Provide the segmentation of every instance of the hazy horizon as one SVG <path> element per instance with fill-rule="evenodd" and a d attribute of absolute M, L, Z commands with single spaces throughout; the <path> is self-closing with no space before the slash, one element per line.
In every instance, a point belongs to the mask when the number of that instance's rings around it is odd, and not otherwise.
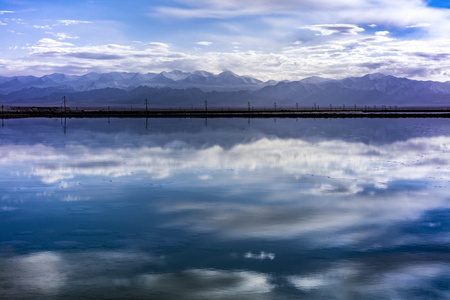
<path fill-rule="evenodd" d="M 356 76 L 351 76 L 329 77 L 317 75 L 312 75 L 294 80 L 283 79 L 277 80 L 269 78 L 270 79 L 264 80 L 250 75 L 237 73 L 231 70 L 226 69 L 218 72 L 211 72 L 204 70 L 199 70 L 185 71 L 177 69 L 172 69 L 159 72 L 155 72 L 149 71 L 147 72 L 119 71 L 102 72 L 90 71 L 86 73 L 74 74 L 69 73 L 57 72 L 49 73 L 41 75 L 34 75 L 30 74 L 26 75 L 14 75 L 8 76 L 0 75 L 0 77 L 8 78 L 19 77 L 25 77 L 30 76 L 38 78 L 55 75 L 63 75 L 67 76 L 80 77 L 85 76 L 91 74 L 97 74 L 101 75 L 118 73 L 116 74 L 139 74 L 143 75 L 150 74 L 157 74 L 179 72 L 191 74 L 197 72 L 205 72 L 209 73 L 213 76 L 217 76 L 223 73 L 230 72 L 237 76 L 242 77 L 247 77 L 259 80 L 263 82 L 274 81 L 280 82 L 283 81 L 300 81 L 305 79 L 316 78 L 320 78 L 330 80 L 340 80 L 348 78 L 358 78 L 368 76 L 378 75 L 387 76 L 392 76 L 398 78 L 405 78 L 410 80 L 421 81 L 429 81 L 442 82 L 442 81 L 428 79 L 415 79 L 410 77 L 402 76 L 397 76 L 380 72 L 374 72 L 360 75 Z M 447 81 L 443 81 L 445 83 L 450 82 L 450 76 Z"/>

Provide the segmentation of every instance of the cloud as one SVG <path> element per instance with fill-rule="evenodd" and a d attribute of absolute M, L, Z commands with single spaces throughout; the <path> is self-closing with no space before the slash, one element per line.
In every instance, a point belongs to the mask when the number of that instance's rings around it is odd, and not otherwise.
<path fill-rule="evenodd" d="M 125 57 L 120 55 L 110 54 L 97 53 L 83 52 L 77 52 L 75 53 L 69 53 L 65 54 L 65 56 L 70 57 L 72 57 L 84 59 L 103 60 L 117 60 L 124 59 Z"/>
<path fill-rule="evenodd" d="M 33 25 L 33 28 L 40 29 L 44 29 L 48 30 L 52 28 L 48 25 Z"/>
<path fill-rule="evenodd" d="M 300 140 L 263 139 L 246 144 L 237 145 L 228 150 L 216 146 L 201 149 L 185 148 L 181 151 L 169 146 L 134 149 L 106 149 L 93 153 L 86 147 L 68 147 L 66 155 L 51 147 L 36 146 L 32 147 L 14 147 L 8 146 L 0 147 L 1 158 L 0 163 L 6 163 L 12 160 L 19 162 L 42 162 L 33 168 L 32 174 L 39 177 L 43 182 L 50 183 L 77 176 L 99 175 L 113 177 L 127 176 L 131 172 L 148 174 L 153 178 L 166 178 L 195 167 L 204 170 L 222 169 L 247 170 L 277 168 L 280 172 L 294 176 L 305 176 L 312 173 L 321 176 L 336 178 L 346 178 L 352 173 L 354 178 L 363 177 L 369 182 L 376 182 L 385 185 L 397 180 L 418 180 L 426 178 L 427 174 L 437 174 L 433 161 L 450 162 L 441 157 L 441 151 L 448 151 L 447 146 L 450 142 L 446 137 L 414 139 L 378 147 L 339 141 L 326 142 L 315 144 Z M 377 164 L 381 160 L 397 161 L 385 172 L 374 171 L 373 164 Z M 349 156 L 355 158 L 356 163 L 341 159 Z M 60 162 L 57 168 L 53 168 L 53 161 L 56 157 Z M 368 153 L 377 153 L 376 162 Z M 445 172 L 439 171 L 444 178 L 450 179 Z M 363 181 L 355 184 L 363 186 L 367 183 Z M 48 154 L 44 157 L 40 156 L 43 150 Z M 429 151 L 425 155 L 421 155 L 425 148 Z M 293 159 L 293 157 L 302 157 L 306 159 Z M 128 161 L 126 166 L 119 162 Z M 417 159 L 425 163 L 419 165 Z M 101 160 L 102 164 L 94 163 Z M 178 157 L 174 162 L 173 157 Z M 111 157 L 117 158 L 111 161 Z"/>
<path fill-rule="evenodd" d="M 225 299 L 237 297 L 244 294 L 251 296 L 255 296 L 259 295 L 262 297 L 273 290 L 274 286 L 269 283 L 270 279 L 269 275 L 247 271 L 232 271 L 214 270 L 192 269 L 177 273 L 153 274 L 144 275 L 139 278 L 139 283 L 149 289 L 154 293 L 168 295 L 172 298 L 178 298 L 188 294 L 191 298 L 204 299 L 216 299 L 220 298 Z"/>
<path fill-rule="evenodd" d="M 244 270 L 229 270 L 198 268 L 192 268 L 181 270 L 150 272 L 155 265 L 162 269 L 158 263 L 164 259 L 137 251 L 40 251 L 19 255 L 3 255 L 0 259 L 1 266 L 0 275 L 3 283 L 0 287 L 1 295 L 6 298 L 104 298 L 139 299 L 154 298 L 187 299 L 239 299 L 244 296 L 249 299 L 278 299 L 284 295 L 279 289 L 298 289 L 304 298 L 316 299 L 336 297 L 336 292 L 347 295 L 356 295 L 364 299 L 397 297 L 403 299 L 410 299 L 422 293 L 444 299 L 448 298 L 449 294 L 448 290 L 442 288 L 442 283 L 448 282 L 450 275 L 448 262 L 428 260 L 419 261 L 415 255 L 404 255 L 391 249 L 388 254 L 380 253 L 355 256 L 337 262 L 313 264 L 308 264 L 287 275 L 276 271 L 271 274 Z M 59 241 L 57 245 L 77 245 L 72 241 Z"/>
<path fill-rule="evenodd" d="M 427 23 L 418 23 L 420 24 L 416 24 L 405 26 L 408 28 L 422 28 L 431 26 L 431 24 Z"/>
<path fill-rule="evenodd" d="M 57 34 L 50 33 L 53 34 L 58 40 L 75 39 L 79 39 L 79 37 L 77 36 L 72 36 L 68 34 L 64 33 L 55 33 Z"/>
<path fill-rule="evenodd" d="M 158 264 L 162 259 L 145 253 L 130 251 L 92 251 L 67 253 L 49 251 L 0 258 L 1 265 L 0 276 L 3 282 L 8 282 L 8 286 L 0 286 L 0 293 L 7 298 L 15 298 L 18 294 L 25 298 L 34 297 L 59 297 L 64 294 L 67 298 L 79 294 L 79 298 L 83 298 L 82 286 L 91 288 L 88 292 L 95 292 L 100 297 L 104 297 L 104 291 L 109 289 L 113 285 L 121 286 L 116 279 L 126 272 L 134 269 L 143 264 Z M 58 245 L 67 244 L 72 245 L 76 242 L 67 241 Z M 131 281 L 136 278 L 125 278 Z"/>
<path fill-rule="evenodd" d="M 150 69 L 157 71 L 169 71 L 173 69 L 188 71 L 203 69 L 215 73 L 225 69 L 230 69 L 237 73 L 248 75 L 264 80 L 297 80 L 314 75 L 335 78 L 365 75 L 368 70 L 362 65 L 381 66 L 374 71 L 396 76 L 445 81 L 449 79 L 446 69 L 450 67 L 446 61 L 440 60 L 441 65 L 431 58 L 427 63 L 424 57 L 407 55 L 412 50 L 394 45 L 388 36 L 406 42 L 422 41 L 429 47 L 416 52 L 440 54 L 448 50 L 449 10 L 426 6 L 424 1 L 400 0 L 396 1 L 380 0 L 341 0 L 331 1 L 319 0 L 291 1 L 287 0 L 277 1 L 221 1 L 209 0 L 194 1 L 180 0 L 149 8 L 153 17 L 157 16 L 162 23 L 168 18 L 183 18 L 176 23 L 183 27 L 184 22 L 193 22 L 192 26 L 197 26 L 195 21 L 185 18 L 202 18 L 205 23 L 194 31 L 184 31 L 185 39 L 181 39 L 175 31 L 163 32 L 165 43 L 151 43 L 144 49 L 146 36 L 135 37 L 144 42 L 141 46 L 129 41 L 138 47 L 131 53 L 118 53 L 121 51 L 103 53 L 110 63 L 100 59 L 87 60 L 82 53 L 92 53 L 82 48 L 91 47 L 101 48 L 110 41 L 91 37 L 84 31 L 58 33 L 52 37 L 59 41 L 76 40 L 77 54 L 51 56 L 51 51 L 45 56 L 31 52 L 29 56 L 17 51 L 4 58 L 8 66 L 2 69 L 2 75 L 12 74 L 14 69 L 23 74 L 43 75 L 47 73 L 64 71 L 63 66 L 67 66 L 67 70 L 106 72 L 113 71 L 146 72 Z M 102 36 L 118 37 L 125 44 L 121 21 L 112 20 L 102 22 L 86 20 L 64 19 L 54 22 L 54 26 L 91 24 L 89 32 L 113 32 Z M 356 42 L 341 49 L 337 41 L 344 41 L 352 39 Z M 192 41 L 199 41 L 197 45 L 206 47 L 192 47 Z M 231 43 L 237 41 L 241 43 L 237 48 Z M 214 30 L 214 35 L 207 33 L 205 29 Z M 207 47 L 210 41 L 214 41 L 214 47 Z M 289 46 L 294 46 L 298 51 L 293 51 Z M 376 26 L 378 32 L 370 30 Z M 24 55 L 12 59 L 14 55 Z M 260 35 L 262 29 L 266 34 Z M 390 63 L 382 65 L 382 61 Z M 75 26 L 73 30 L 81 29 Z M 356 40 L 355 36 L 363 38 Z M 1 20 L 4 24 L 9 22 Z"/>
<path fill-rule="evenodd" d="M 288 276 L 287 279 L 294 287 L 304 292 L 309 293 L 317 291 L 324 291 L 326 294 L 330 288 L 336 288 L 342 285 L 342 283 L 351 278 L 355 278 L 359 274 L 358 269 L 358 265 L 354 263 L 350 263 L 346 264 L 342 263 L 336 263 L 335 265 L 327 269 L 323 269 L 316 273 L 309 274 Z M 356 281 L 354 285 L 357 285 Z"/>
<path fill-rule="evenodd" d="M 288 276 L 286 278 L 289 283 L 296 288 L 307 294 L 308 298 L 321 298 L 334 297 L 339 290 L 347 295 L 357 295 L 362 298 L 366 299 L 377 298 L 389 298 L 395 295 L 399 298 L 404 299 L 413 298 L 418 295 L 431 294 L 439 298 L 447 298 L 449 295 L 448 291 L 442 290 L 436 282 L 442 282 L 449 279 L 448 263 L 425 262 L 409 261 L 400 257 L 396 257 L 394 261 L 388 257 L 384 257 L 388 263 L 378 264 L 370 264 L 370 262 L 358 262 L 336 263 L 329 267 L 321 269 L 314 273 Z M 348 282 L 352 282 L 349 286 Z"/>
<path fill-rule="evenodd" d="M 44 75 L 56 72 L 63 72 L 71 74 L 85 74 L 87 70 L 99 72 L 124 71 L 133 72 L 164 71 L 176 69 L 191 71 L 201 69 L 216 73 L 228 68 L 237 73 L 252 76 L 264 80 L 274 79 L 279 80 L 289 79 L 294 80 L 319 74 L 324 77 L 339 78 L 350 76 L 363 76 L 369 71 L 362 65 L 379 66 L 379 68 L 370 70 L 402 77 L 435 79 L 444 81 L 448 79 L 445 74 L 447 67 L 450 67 L 450 61 L 443 60 L 437 61 L 435 56 L 447 52 L 450 42 L 440 41 L 436 47 L 434 43 L 415 41 L 402 41 L 380 35 L 361 35 L 340 35 L 319 36 L 319 38 L 341 38 L 337 40 L 328 40 L 318 44 L 307 42 L 285 48 L 278 52 L 235 50 L 231 52 L 208 51 L 199 53 L 187 53 L 172 51 L 168 44 L 155 42 L 149 43 L 145 49 L 135 49 L 131 47 L 118 45 L 114 48 L 109 45 L 87 46 L 77 46 L 58 40 L 44 39 L 29 48 L 30 56 L 21 60 L 12 60 L 2 59 L 4 74 L 8 70 L 18 70 L 25 75 L 31 72 Z M 108 57 L 110 62 L 116 58 L 117 64 L 112 64 L 100 59 L 94 64 L 85 59 L 88 53 L 92 53 L 92 57 Z M 410 55 L 415 52 L 428 53 L 429 57 Z M 424 71 L 420 73 L 411 72 L 412 69 Z M 29 59 L 40 56 L 39 60 Z"/>
<path fill-rule="evenodd" d="M 124 46 L 113 44 L 104 45 L 100 46 L 78 47 L 71 43 L 63 42 L 47 38 L 39 40 L 35 45 L 29 47 L 33 56 L 53 58 L 63 57 L 76 58 L 84 60 L 86 59 L 93 60 L 119 60 L 123 59 L 127 56 L 131 56 L 136 53 L 128 46 Z M 62 37 L 67 38 L 64 34 Z"/>
<path fill-rule="evenodd" d="M 387 31 L 379 31 L 375 32 L 375 35 L 380 36 L 385 36 L 389 34 L 391 32 Z"/>
<path fill-rule="evenodd" d="M 55 48 L 62 47 L 73 46 L 73 44 L 65 42 L 61 42 L 48 38 L 44 38 L 40 40 L 31 48 L 37 49 L 40 48 Z"/>
<path fill-rule="evenodd" d="M 369 1 L 359 0 L 337 0 L 332 2 L 324 0 L 315 0 L 291 1 L 287 0 L 279 1 L 271 1 L 267 0 L 259 1 L 242 1 L 234 0 L 221 3 L 215 0 L 204 0 L 200 1 L 184 0 L 177 0 L 182 6 L 159 6 L 154 9 L 154 15 L 163 15 L 171 17 L 184 18 L 232 18 L 253 15 L 272 15 L 276 14 L 285 15 L 297 15 L 301 12 L 309 13 L 314 11 L 318 12 L 331 10 L 336 11 L 364 8 L 372 8 L 376 5 Z M 388 4 L 390 2 L 382 0 L 383 4 L 376 3 L 379 5 Z"/>
<path fill-rule="evenodd" d="M 301 29 L 306 29 L 314 31 L 318 31 L 322 35 L 340 34 L 347 35 L 357 35 L 359 31 L 360 32 L 364 31 L 364 29 L 352 24 L 323 24 L 319 25 L 314 25 L 298 27 Z"/>
<path fill-rule="evenodd" d="M 271 292 L 275 286 L 270 283 L 270 276 L 262 273 L 235 270 L 231 271 L 215 269 L 189 269 L 170 272 L 163 272 L 153 273 L 144 271 L 144 266 L 161 264 L 163 258 L 151 256 L 147 253 L 136 251 L 81 251 L 61 252 L 47 251 L 9 257 L 0 257 L 1 266 L 0 275 L 4 284 L 0 287 L 1 295 L 7 298 L 54 298 L 140 298 L 158 298 L 162 295 L 172 299 L 185 299 L 188 294 L 189 298 L 204 299 L 231 299 L 241 295 L 262 296 Z M 74 245 L 72 241 L 62 241 L 57 245 Z"/>
<path fill-rule="evenodd" d="M 106 48 L 105 43 L 87 42 L 84 32 L 59 32 L 52 35 L 53 40 L 74 43 L 69 51 L 69 46 L 50 49 L 39 48 L 31 46 L 29 56 L 18 51 L 2 59 L 6 66 L 2 69 L 2 75 L 34 74 L 41 75 L 56 72 L 76 72 L 82 74 L 92 71 L 97 72 L 124 71 L 128 72 L 169 71 L 175 69 L 190 71 L 201 69 L 214 73 L 229 69 L 237 73 L 252 76 L 262 80 L 296 80 L 315 75 L 336 79 L 351 76 L 364 76 L 370 70 L 363 66 L 371 66 L 370 71 L 415 79 L 448 81 L 450 62 L 443 59 L 441 54 L 446 52 L 449 46 L 446 27 L 450 27 L 447 15 L 443 10 L 427 7 L 417 1 L 397 1 L 377 0 L 377 6 L 373 1 L 357 0 L 341 0 L 327 5 L 326 1 L 286 1 L 272 1 L 233 1 L 222 4 L 215 1 L 181 1 L 165 8 L 180 9 L 185 13 L 217 14 L 221 17 L 247 15 L 251 14 L 256 16 L 250 20 L 237 19 L 230 23 L 219 20 L 205 20 L 207 28 L 213 28 L 217 35 L 201 34 L 184 40 L 192 40 L 185 43 L 172 32 L 167 35 L 164 43 L 158 42 L 145 43 L 145 37 L 140 37 L 144 44 L 131 43 L 135 48 L 128 50 Z M 60 20 L 59 25 L 74 25 L 89 22 L 77 20 Z M 106 25 L 97 21 L 92 32 Z M 412 55 L 411 52 L 428 53 L 429 57 Z M 408 28 L 422 23 L 431 25 L 427 27 Z M 422 42 L 420 49 L 412 50 L 416 42 Z M 261 36 L 256 28 L 263 28 L 266 34 Z M 201 47 L 191 47 L 196 40 Z M 10 59 L 13 55 L 24 55 L 20 58 Z M 369 29 L 374 25 L 378 26 L 377 31 Z M 231 42 L 239 42 L 239 48 Z M 404 46 L 395 42 L 405 42 Z M 327 13 L 333 8 L 333 14 Z"/>
<path fill-rule="evenodd" d="M 149 42 L 151 43 L 147 43 L 147 45 L 148 47 L 153 49 L 162 50 L 166 51 L 170 46 L 167 44 L 159 42 Z"/>
<path fill-rule="evenodd" d="M 259 254 L 253 254 L 252 252 L 248 252 L 244 254 L 244 258 L 250 259 L 263 260 L 267 259 L 271 260 L 275 259 L 275 254 L 273 253 L 261 251 Z"/>
<path fill-rule="evenodd" d="M 91 21 L 75 20 L 58 20 L 59 23 L 66 26 L 73 25 L 84 24 L 88 24 L 92 23 Z"/>
<path fill-rule="evenodd" d="M 294 18 L 298 24 L 301 19 L 305 24 L 331 22 L 336 23 L 349 22 L 359 24 L 368 24 L 405 26 L 411 24 L 414 20 L 419 23 L 433 23 L 439 20 L 444 21 L 447 17 L 442 9 L 428 7 L 424 1 L 418 1 L 400 0 L 396 1 L 380 0 L 375 1 L 365 0 L 337 0 L 332 2 L 323 0 L 286 1 L 228 1 L 224 4 L 214 0 L 193 1 L 189 0 L 178 0 L 179 5 L 175 4 L 171 6 L 161 6 L 154 8 L 152 16 L 175 18 L 233 19 L 245 16 L 270 17 L 279 19 Z"/>
<path fill-rule="evenodd" d="M 199 41 L 201 42 L 197 42 L 196 44 L 205 46 L 209 46 L 213 44 L 212 42 L 204 41 Z"/>
<path fill-rule="evenodd" d="M 428 61 L 428 59 L 436 61 L 445 61 L 449 59 L 450 57 L 450 53 L 430 53 L 418 52 L 414 52 L 409 55 L 426 58 Z"/>
<path fill-rule="evenodd" d="M 385 227 L 397 222 L 418 219 L 426 211 L 450 206 L 444 189 L 429 189 L 429 177 L 434 177 L 433 183 L 447 187 L 450 179 L 446 166 L 450 162 L 444 154 L 449 152 L 450 137 L 431 137 L 411 139 L 379 146 L 340 141 L 309 142 L 297 139 L 262 139 L 234 146 L 228 149 L 217 146 L 203 147 L 196 149 L 182 143 L 169 144 L 162 146 L 112 149 L 102 148 L 90 149 L 84 146 L 68 146 L 63 150 L 41 145 L 29 146 L 0 146 L 0 163 L 6 170 L 11 163 L 30 166 L 29 170 L 21 173 L 41 179 L 43 183 L 59 188 L 59 182 L 76 182 L 80 176 L 84 178 L 107 177 L 112 179 L 120 177 L 123 183 L 141 178 L 157 180 L 174 180 L 180 176 L 191 187 L 220 187 L 232 185 L 235 201 L 226 201 L 214 203 L 206 202 L 201 199 L 178 199 L 168 202 L 155 203 L 152 208 L 160 213 L 178 216 L 168 220 L 166 226 L 182 227 L 197 232 L 215 232 L 225 237 L 281 239 L 300 237 L 310 239 L 309 246 L 321 245 L 325 240 L 322 235 L 333 232 L 335 239 L 331 242 L 337 245 L 351 243 L 364 244 L 367 239 L 378 238 Z M 366 232 L 356 240 L 349 238 L 362 223 L 377 229 Z M 296 186 L 294 190 L 278 184 L 280 177 Z M 400 239 L 391 239 L 388 235 L 383 242 L 397 244 L 404 242 Z M 214 174 L 207 181 L 198 180 L 198 176 Z M 253 199 L 252 192 L 254 188 L 265 193 L 258 193 L 258 199 Z M 268 174 L 263 177 L 247 175 L 254 172 Z M 191 170 L 202 170 L 195 176 L 191 176 Z M 326 205 L 316 198 L 329 199 Z M 427 201 L 422 201 L 424 193 L 429 196 Z M 251 253 L 250 257 L 257 258 L 259 254 Z M 253 201 L 239 201 L 242 197 Z M 234 170 L 219 173 L 216 170 Z M 405 195 L 402 186 L 409 191 Z"/>
<path fill-rule="evenodd" d="M 11 13 L 15 13 L 15 11 L 0 11 L 0 15 Z"/>
<path fill-rule="evenodd" d="M 65 274 L 61 274 L 61 258 L 58 254 L 51 252 L 42 252 L 34 254 L 28 255 L 3 264 L 4 268 L 2 273 L 8 270 L 11 274 L 2 274 L 2 278 L 8 278 L 11 285 L 20 293 L 19 291 L 24 289 L 32 293 L 48 295 L 56 295 L 66 283 L 66 278 Z"/>

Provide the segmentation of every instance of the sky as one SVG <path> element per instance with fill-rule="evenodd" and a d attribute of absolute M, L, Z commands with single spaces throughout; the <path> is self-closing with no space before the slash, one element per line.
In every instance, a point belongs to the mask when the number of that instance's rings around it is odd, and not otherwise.
<path fill-rule="evenodd" d="M 450 0 L 444 0 L 189 0 L 153 0 L 149 1 L 129 0 L 79 0 L 75 1 L 55 0 L 0 0 L 0 76 L 32 75 L 39 76 L 55 73 L 80 75 L 92 72 L 138 72 L 142 73 L 178 70 L 186 71 L 203 70 L 218 74 L 226 70 L 264 80 L 298 80 L 312 76 L 339 78 L 376 73 L 421 80 L 450 81 Z"/>

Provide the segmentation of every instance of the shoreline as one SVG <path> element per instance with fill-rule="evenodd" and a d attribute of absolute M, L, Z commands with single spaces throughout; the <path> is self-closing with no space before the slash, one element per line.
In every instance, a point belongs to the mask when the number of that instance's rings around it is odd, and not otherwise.
<path fill-rule="evenodd" d="M 330 109 L 320 108 L 282 109 L 277 110 L 273 109 L 236 109 L 222 110 L 212 109 L 208 110 L 180 109 L 160 109 L 144 110 L 140 109 L 130 110 L 120 110 L 116 109 L 112 110 L 96 109 L 76 109 L 68 108 L 64 109 L 53 107 L 11 107 L 4 111 L 0 112 L 0 119 L 41 118 L 450 118 L 450 109 L 448 108 L 380 108 L 343 108 Z"/>

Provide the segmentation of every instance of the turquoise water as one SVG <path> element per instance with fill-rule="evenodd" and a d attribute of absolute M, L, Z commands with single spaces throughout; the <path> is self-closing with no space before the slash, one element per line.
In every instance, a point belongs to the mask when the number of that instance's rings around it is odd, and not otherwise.
<path fill-rule="evenodd" d="M 446 119 L 229 119 L 66 119 L 5 120 L 0 132 L 0 299 L 137 299 L 411 299 L 450 299 L 450 125 Z"/>

